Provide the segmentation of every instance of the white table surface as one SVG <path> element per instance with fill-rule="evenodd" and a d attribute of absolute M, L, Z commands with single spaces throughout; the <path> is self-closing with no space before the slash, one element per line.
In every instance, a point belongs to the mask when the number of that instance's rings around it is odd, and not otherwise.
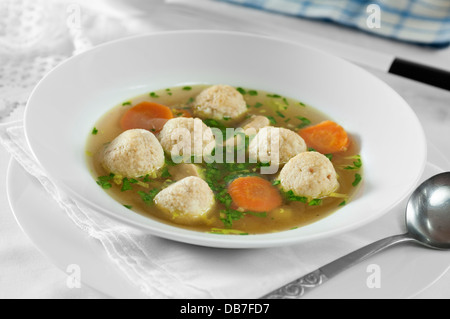
<path fill-rule="evenodd" d="M 360 46 L 379 52 L 390 54 L 450 70 L 450 48 L 433 50 L 395 42 L 375 37 L 356 31 L 326 23 L 276 15 L 218 2 L 202 0 L 151 1 L 151 5 L 146 5 L 143 1 L 129 1 L 116 0 L 107 2 L 113 13 L 118 11 L 130 13 L 130 19 L 147 19 L 147 6 L 151 6 L 151 11 L 159 13 L 151 17 L 160 30 L 169 29 L 222 29 L 261 33 L 286 38 L 304 43 L 311 36 L 333 40 L 343 43 Z M 5 179 L 10 155 L 0 146 L 0 175 L 3 180 L 0 184 L 0 298 L 109 298 L 89 287 L 83 286 L 79 289 L 68 289 L 66 282 L 68 274 L 53 265 L 34 245 L 17 223 L 7 200 Z M 443 170 L 450 170 L 450 92 L 428 86 L 388 74 L 373 68 L 366 68 L 371 72 L 392 86 L 410 105 L 419 117 L 424 129 L 428 142 L 442 152 L 442 157 L 435 160 Z M 450 273 L 445 273 L 442 278 L 417 296 L 417 298 L 450 298 Z M 87 1 L 78 1 L 83 6 L 87 5 Z M 176 17 L 174 24 L 169 24 Z M 308 33 L 308 37 L 301 36 Z M 313 46 L 318 43 L 309 43 Z"/>

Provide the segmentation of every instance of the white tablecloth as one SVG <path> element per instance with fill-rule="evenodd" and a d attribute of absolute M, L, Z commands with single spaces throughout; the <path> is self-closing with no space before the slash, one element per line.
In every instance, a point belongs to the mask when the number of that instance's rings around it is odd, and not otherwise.
<path fill-rule="evenodd" d="M 85 1 L 84 0 L 64 2 L 65 13 L 64 20 L 70 14 L 74 4 L 81 8 L 81 18 L 84 10 L 87 18 L 84 22 L 87 26 L 86 32 L 93 45 L 131 34 L 174 29 L 221 29 L 263 33 L 305 43 L 304 34 L 331 39 L 344 43 L 366 47 L 372 50 L 407 58 L 450 70 L 450 49 L 433 50 L 390 41 L 327 23 L 306 20 L 271 14 L 224 3 L 206 0 L 144 1 L 133 0 Z M 83 286 L 79 289 L 68 289 L 66 273 L 55 266 L 39 252 L 18 225 L 8 203 L 6 192 L 6 185 L 3 181 L 0 185 L 0 298 L 109 298 L 91 288 Z M 373 68 L 366 68 L 388 83 L 407 100 L 422 122 L 428 141 L 442 153 L 442 157 L 434 159 L 441 168 L 450 171 L 450 145 L 448 141 L 450 134 L 450 92 L 445 91 L 384 73 Z M 419 295 L 424 298 L 450 298 L 450 274 L 445 274 L 440 280 Z M 0 146 L 0 175 L 5 178 L 9 161 L 9 154 Z M 56 42 L 61 55 L 71 55 L 70 43 Z M 20 118 L 22 113 L 19 108 L 3 121 Z M 99 10 L 97 16 L 90 16 L 95 10 Z"/>

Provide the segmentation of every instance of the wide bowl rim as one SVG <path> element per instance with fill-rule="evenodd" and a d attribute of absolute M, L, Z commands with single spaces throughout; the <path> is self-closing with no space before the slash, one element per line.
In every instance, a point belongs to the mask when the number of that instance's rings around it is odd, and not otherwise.
<path fill-rule="evenodd" d="M 290 40 L 275 38 L 270 36 L 236 31 L 206 30 L 180 30 L 176 31 L 169 31 L 155 32 L 127 37 L 103 43 L 89 50 L 65 60 L 42 79 L 33 90 L 27 103 L 24 116 L 24 124 L 26 140 L 33 156 L 44 169 L 48 175 L 63 191 L 81 203 L 101 214 L 133 228 L 168 239 L 197 245 L 220 248 L 263 248 L 281 246 L 311 241 L 340 234 L 360 227 L 378 219 L 401 202 L 413 191 L 425 168 L 427 155 L 426 138 L 422 127 L 417 117 L 406 101 L 394 90 L 383 81 L 359 66 L 340 58 L 318 49 L 309 47 Z M 376 214 L 371 215 L 334 230 L 329 230 L 325 233 L 321 233 L 300 238 L 295 236 L 296 230 L 292 230 L 270 234 L 258 234 L 247 236 L 226 236 L 183 229 L 175 226 L 169 226 L 162 229 L 137 222 L 122 215 L 113 213 L 81 195 L 69 185 L 60 182 L 57 176 L 53 176 L 42 164 L 31 141 L 31 134 L 29 130 L 30 112 L 33 106 L 33 99 L 36 93 L 51 74 L 57 70 L 61 69 L 85 56 L 112 46 L 150 37 L 169 35 L 221 35 L 257 38 L 264 40 L 288 44 L 315 52 L 325 58 L 337 60 L 348 68 L 352 68 L 373 78 L 384 89 L 397 96 L 408 107 L 412 117 L 416 118 L 418 125 L 416 129 L 420 129 L 421 141 L 416 142 L 421 151 L 420 168 L 415 172 L 414 183 L 405 188 L 402 193 L 397 196 L 397 200 L 391 202 Z M 290 232 L 292 236 L 280 236 L 280 233 Z"/>

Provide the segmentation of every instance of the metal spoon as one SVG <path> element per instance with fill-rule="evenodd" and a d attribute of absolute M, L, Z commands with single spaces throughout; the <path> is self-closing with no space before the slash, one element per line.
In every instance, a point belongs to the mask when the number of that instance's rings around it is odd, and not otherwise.
<path fill-rule="evenodd" d="M 402 243 L 411 243 L 420 244 L 430 248 L 443 250 L 450 249 L 450 172 L 446 172 L 434 176 L 422 183 L 412 194 L 408 202 L 406 210 L 406 224 L 408 232 L 402 235 L 398 235 L 386 238 L 373 243 L 336 260 L 299 279 L 292 282 L 262 297 L 264 299 L 297 299 L 302 297 L 307 291 L 320 286 L 328 280 L 350 267 L 389 247 Z"/>

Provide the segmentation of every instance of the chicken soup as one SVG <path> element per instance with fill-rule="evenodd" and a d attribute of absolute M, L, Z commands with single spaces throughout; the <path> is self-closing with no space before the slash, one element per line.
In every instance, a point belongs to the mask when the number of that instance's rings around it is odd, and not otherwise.
<path fill-rule="evenodd" d="M 197 85 L 162 89 L 122 102 L 97 120 L 89 135 L 86 148 L 87 161 L 96 182 L 121 205 L 139 214 L 176 226 L 202 232 L 239 235 L 268 233 L 291 230 L 312 223 L 333 213 L 352 200 L 361 184 L 362 176 L 362 161 L 359 155 L 359 146 L 349 132 L 343 127 L 314 108 L 299 101 L 270 92 L 224 85 Z"/>

